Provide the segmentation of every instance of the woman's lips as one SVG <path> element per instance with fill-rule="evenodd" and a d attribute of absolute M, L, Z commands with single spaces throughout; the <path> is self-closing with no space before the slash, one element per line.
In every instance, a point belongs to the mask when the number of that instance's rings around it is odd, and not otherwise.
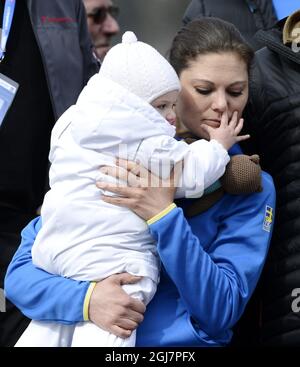
<path fill-rule="evenodd" d="M 220 126 L 220 120 L 214 119 L 203 119 L 202 122 L 212 127 L 216 127 L 216 128 Z"/>

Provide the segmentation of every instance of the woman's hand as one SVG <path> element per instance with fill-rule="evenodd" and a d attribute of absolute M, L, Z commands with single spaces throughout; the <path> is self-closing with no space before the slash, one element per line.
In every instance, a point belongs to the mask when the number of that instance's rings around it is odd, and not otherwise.
<path fill-rule="evenodd" d="M 179 174 L 175 168 L 172 172 L 169 179 L 164 181 L 150 172 L 142 166 L 134 162 L 118 159 L 117 162 L 117 167 L 106 166 L 101 168 L 101 172 L 126 182 L 128 186 L 116 185 L 103 182 L 97 182 L 97 187 L 119 195 L 122 197 L 114 197 L 102 195 L 102 200 L 108 203 L 128 208 L 134 211 L 139 216 L 145 220 L 148 220 L 165 209 L 173 202 L 176 189 L 176 184 Z"/>
<path fill-rule="evenodd" d="M 133 330 L 135 330 L 143 320 L 143 315 L 146 309 L 145 305 L 140 301 L 130 296 L 120 287 L 125 284 L 132 284 L 137 282 L 142 278 L 126 273 L 112 275 L 97 283 L 93 290 L 90 300 L 89 307 L 89 319 L 99 327 L 121 338 L 126 338 L 130 336 Z"/>

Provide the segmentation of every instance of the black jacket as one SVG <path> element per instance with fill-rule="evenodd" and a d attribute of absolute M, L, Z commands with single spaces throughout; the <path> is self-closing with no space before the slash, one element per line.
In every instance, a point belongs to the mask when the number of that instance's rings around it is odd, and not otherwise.
<path fill-rule="evenodd" d="M 251 44 L 254 49 L 259 49 L 261 45 L 254 37 L 255 33 L 260 29 L 267 29 L 273 26 L 276 21 L 276 15 L 271 0 L 192 0 L 183 17 L 183 23 L 186 24 L 190 21 L 197 18 L 206 16 L 211 17 L 216 17 L 232 23 L 238 28 L 246 40 Z"/>
<path fill-rule="evenodd" d="M 56 119 L 71 105 L 75 102 L 80 92 L 89 79 L 98 69 L 97 63 L 92 54 L 92 47 L 87 28 L 87 24 L 85 10 L 81 0 L 71 0 L 66 1 L 54 0 L 49 1 L 41 0 L 27 0 L 28 9 L 33 30 L 40 50 L 55 116 Z"/>
<path fill-rule="evenodd" d="M 0 288 L 3 288 L 3 281 L 6 269 L 20 242 L 20 231 L 36 214 L 37 207 L 42 204 L 48 173 L 48 155 L 51 130 L 58 117 L 71 105 L 76 102 L 77 97 L 88 80 L 97 70 L 98 66 L 92 54 L 92 49 L 89 37 L 84 7 L 81 0 L 21 0 L 16 2 L 15 12 L 7 44 L 5 57 L 0 66 L 0 72 L 14 80 L 20 85 L 13 102 L 0 128 Z M 5 313 L 0 313 L 0 346 L 14 344 L 28 323 L 7 300 Z M 2 17 L 5 1 L 0 1 L 0 27 L 2 23 Z"/>
<path fill-rule="evenodd" d="M 292 296 L 293 289 L 300 288 L 300 48 L 297 53 L 282 43 L 282 31 L 283 19 L 274 29 L 267 31 L 259 31 L 257 37 L 266 47 L 256 52 L 256 65 L 254 69 L 250 86 L 250 101 L 245 115 L 246 129 L 252 136 L 251 141 L 256 144 L 250 151 L 260 154 L 262 167 L 272 175 L 277 189 L 277 205 L 274 232 L 269 254 L 260 284 L 260 300 L 262 308 L 262 342 L 273 345 L 300 346 L 300 321 L 299 314 L 292 312 L 292 302 L 296 298 Z"/>
<path fill-rule="evenodd" d="M 44 192 L 48 165 L 47 160 L 51 130 L 58 117 L 71 105 L 75 103 L 80 92 L 91 76 L 97 71 L 98 67 L 92 53 L 92 47 L 88 32 L 85 10 L 81 0 L 74 0 L 62 1 L 26 0 L 28 1 L 17 1 L 11 31 L 8 38 L 6 55 L 0 66 L 0 72 L 18 82 L 20 86 L 12 105 L 6 116 L 0 130 L 0 229 L 11 221 L 7 218 L 7 211 L 9 207 L 13 216 L 15 211 L 33 214 L 41 202 Z M 3 12 L 4 2 L 0 6 L 0 17 Z"/>

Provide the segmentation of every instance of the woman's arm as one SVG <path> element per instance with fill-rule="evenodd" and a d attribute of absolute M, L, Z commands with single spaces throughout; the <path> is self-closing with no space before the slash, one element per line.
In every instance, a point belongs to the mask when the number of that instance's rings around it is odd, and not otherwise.
<path fill-rule="evenodd" d="M 266 256 L 271 235 L 271 212 L 267 208 L 274 208 L 275 202 L 275 192 L 272 180 L 267 174 L 263 174 L 263 192 L 255 194 L 242 196 L 232 196 L 228 195 L 207 212 L 191 220 L 197 229 L 199 238 L 194 235 L 181 210 L 176 208 L 153 220 L 148 221 L 150 230 L 153 236 L 157 241 L 157 246 L 160 257 L 167 272 L 175 284 L 186 306 L 188 312 L 201 329 L 211 336 L 216 336 L 232 327 L 239 319 L 258 281 Z M 160 204 L 165 195 L 161 188 L 150 188 L 128 187 L 121 189 L 126 198 L 103 198 L 109 201 L 117 200 L 116 204 L 129 206 L 145 219 L 149 219 L 149 209 L 147 205 L 152 202 L 152 215 L 158 214 L 163 208 Z M 203 248 L 207 233 L 213 228 L 212 240 Z M 118 193 L 118 188 L 113 188 L 105 185 L 105 188 Z"/>
<path fill-rule="evenodd" d="M 179 292 L 186 305 L 188 312 L 201 329 L 211 336 L 219 336 L 223 332 L 233 327 L 240 317 L 255 288 L 265 261 L 271 236 L 271 228 L 268 224 L 269 216 L 274 215 L 275 195 L 272 179 L 265 174 L 263 178 L 264 192 L 245 196 L 227 196 L 227 200 L 222 200 L 207 212 L 193 219 L 200 232 L 203 232 L 204 241 L 211 222 L 220 212 L 222 217 L 218 224 L 218 232 L 214 238 L 204 249 L 201 240 L 202 236 L 200 233 L 199 238 L 194 235 L 181 210 L 177 208 L 150 226 L 150 230 L 153 236 L 158 242 L 158 251 L 165 268 L 168 274 L 176 285 Z M 272 208 L 272 214 L 268 213 L 268 207 Z M 224 205 L 226 210 L 221 210 Z"/>
<path fill-rule="evenodd" d="M 34 266 L 32 262 L 31 249 L 36 236 L 41 226 L 41 220 L 37 217 L 27 225 L 22 232 L 22 239 L 21 244 L 14 256 L 8 268 L 5 280 L 5 293 L 7 298 L 12 302 L 28 317 L 37 320 L 49 320 L 67 324 L 76 322 L 83 321 L 83 307 L 85 296 L 90 285 L 88 282 L 79 282 L 50 274 Z"/>
<path fill-rule="evenodd" d="M 121 337 L 128 337 L 142 320 L 145 307 L 142 303 L 128 296 L 122 289 L 120 285 L 137 282 L 139 278 L 126 273 L 111 276 L 94 285 L 87 282 L 73 280 L 50 274 L 34 266 L 32 262 L 31 249 L 37 234 L 41 226 L 41 221 L 38 217 L 29 223 L 22 232 L 22 240 L 21 244 L 8 268 L 5 280 L 5 289 L 6 297 L 10 300 L 29 318 L 42 321 L 51 321 L 68 324 L 89 319 L 99 326 Z"/>

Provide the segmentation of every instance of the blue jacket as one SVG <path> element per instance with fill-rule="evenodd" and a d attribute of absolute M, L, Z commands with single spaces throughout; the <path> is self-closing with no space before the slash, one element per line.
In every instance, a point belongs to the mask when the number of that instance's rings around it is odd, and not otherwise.
<path fill-rule="evenodd" d="M 272 229 L 272 220 L 274 215 L 275 193 L 272 178 L 263 172 L 263 192 L 241 196 L 224 195 L 211 209 L 186 221 L 181 208 L 176 208 L 150 226 L 150 231 L 157 242 L 158 250 L 163 266 L 160 282 L 157 293 L 147 308 L 144 321 L 137 330 L 137 346 L 215 346 L 229 344 L 232 334 L 231 329 L 240 317 L 256 285 L 266 258 Z M 30 318 L 65 323 L 73 323 L 83 320 L 83 302 L 90 283 L 76 281 L 49 274 L 35 267 L 31 260 L 31 247 L 42 222 L 37 217 L 22 231 L 22 242 L 8 269 L 5 282 L 6 296 Z M 186 200 L 183 205 L 188 205 L 192 201 Z"/>

